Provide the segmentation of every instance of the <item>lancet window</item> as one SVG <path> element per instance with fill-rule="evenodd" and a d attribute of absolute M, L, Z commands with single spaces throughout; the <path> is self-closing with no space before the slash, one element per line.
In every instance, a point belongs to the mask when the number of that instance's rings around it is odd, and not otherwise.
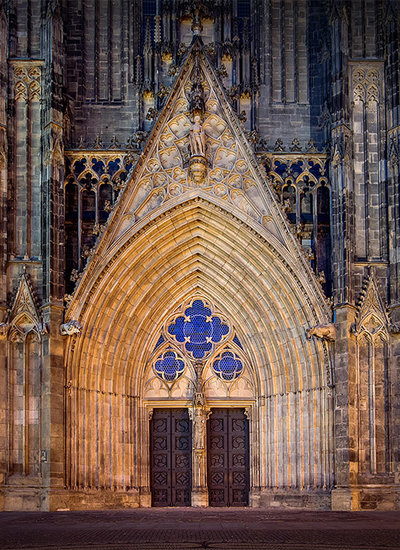
<path fill-rule="evenodd" d="M 329 183 L 326 176 L 328 168 L 327 159 L 317 153 L 308 155 L 300 155 L 282 152 L 272 155 L 267 171 L 279 201 L 289 222 L 295 227 L 294 231 L 310 259 L 312 267 L 319 277 L 326 293 L 330 296 L 332 283 L 331 276 L 331 195 Z"/>
<path fill-rule="evenodd" d="M 132 158 L 128 153 L 106 152 L 96 152 L 76 152 L 67 154 L 66 175 L 64 191 L 65 207 L 66 271 L 66 292 L 71 292 L 79 276 L 79 272 L 83 269 L 99 234 L 101 233 L 119 194 L 126 182 L 129 171 L 132 166 Z"/>

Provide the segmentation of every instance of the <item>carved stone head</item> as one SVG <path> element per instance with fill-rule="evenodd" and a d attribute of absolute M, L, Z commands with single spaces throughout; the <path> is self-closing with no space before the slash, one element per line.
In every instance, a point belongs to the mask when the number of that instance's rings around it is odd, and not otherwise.
<path fill-rule="evenodd" d="M 193 181 L 196 186 L 203 186 L 206 180 L 207 172 L 207 162 L 205 158 L 201 156 L 193 156 L 190 160 L 189 168 L 189 172 L 191 180 Z"/>

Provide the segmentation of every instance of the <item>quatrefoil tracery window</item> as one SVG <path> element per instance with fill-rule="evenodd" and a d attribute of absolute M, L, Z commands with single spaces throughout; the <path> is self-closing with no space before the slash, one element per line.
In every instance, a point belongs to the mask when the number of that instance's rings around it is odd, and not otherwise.
<path fill-rule="evenodd" d="M 203 299 L 197 298 L 184 306 L 166 321 L 162 334 L 158 340 L 154 351 L 160 349 L 153 362 L 153 369 L 156 375 L 168 383 L 173 383 L 185 373 L 187 361 L 210 361 L 214 374 L 226 383 L 230 383 L 237 379 L 244 371 L 244 362 L 240 352 L 243 348 L 229 321 L 212 306 Z"/>

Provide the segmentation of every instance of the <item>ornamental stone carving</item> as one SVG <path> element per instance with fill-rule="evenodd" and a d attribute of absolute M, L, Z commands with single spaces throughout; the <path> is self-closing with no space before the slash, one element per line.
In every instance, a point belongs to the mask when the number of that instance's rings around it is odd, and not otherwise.
<path fill-rule="evenodd" d="M 9 324 L 7 323 L 0 323 L 0 340 L 4 340 L 7 338 L 7 334 L 9 326 Z"/>
<path fill-rule="evenodd" d="M 64 163 L 64 154 L 63 135 L 62 128 L 57 126 L 53 124 L 49 130 L 46 136 L 46 150 L 45 157 L 44 161 L 47 166 L 53 164 L 58 167 L 63 167 Z"/>
<path fill-rule="evenodd" d="M 6 129 L 1 127 L 0 128 L 0 169 L 6 168 L 5 167 L 7 163 L 7 142 Z"/>
<path fill-rule="evenodd" d="M 353 69 L 352 77 L 353 97 L 354 103 L 361 102 L 366 103 L 368 105 L 373 102 L 379 102 L 380 98 L 379 82 L 381 75 L 381 68 L 379 63 L 375 64 L 367 63 L 359 63 Z"/>
<path fill-rule="evenodd" d="M 254 172 L 259 166 L 252 156 L 239 125 L 231 120 L 226 120 L 226 109 L 230 108 L 223 92 L 213 80 L 213 75 L 201 53 L 194 51 L 192 57 L 187 59 L 187 66 L 183 70 L 181 83 L 170 95 L 165 109 L 156 124 L 151 141 L 147 143 L 147 149 L 135 169 L 135 178 L 136 184 L 130 196 L 130 202 L 126 211 L 134 214 L 134 224 L 162 203 L 198 188 L 213 197 L 230 204 L 265 227 L 264 220 L 272 215 L 271 206 L 259 175 Z M 127 229 L 125 222 L 121 229 Z"/>
<path fill-rule="evenodd" d="M 76 320 L 72 320 L 68 322 L 60 325 L 60 334 L 70 336 L 81 333 L 82 327 L 80 323 Z"/>
<path fill-rule="evenodd" d="M 36 61 L 23 61 L 19 62 L 14 62 L 14 97 L 16 101 L 39 101 L 41 97 L 41 63 Z"/>
<path fill-rule="evenodd" d="M 335 325 L 331 323 L 318 325 L 307 330 L 306 335 L 307 339 L 311 339 L 313 336 L 319 339 L 328 341 L 332 342 L 336 340 L 336 330 Z"/>

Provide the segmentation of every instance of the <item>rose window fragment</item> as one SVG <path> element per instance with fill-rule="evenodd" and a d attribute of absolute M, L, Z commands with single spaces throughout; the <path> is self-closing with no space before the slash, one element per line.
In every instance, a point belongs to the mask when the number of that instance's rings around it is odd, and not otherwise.
<path fill-rule="evenodd" d="M 229 328 L 220 317 L 211 314 L 211 309 L 205 305 L 203 301 L 198 299 L 193 301 L 192 305 L 186 309 L 184 315 L 177 317 L 174 322 L 168 328 L 168 333 L 178 342 L 184 345 L 187 352 L 191 353 L 195 359 L 202 359 L 211 351 L 214 345 L 220 343 L 225 339 L 229 332 Z"/>

